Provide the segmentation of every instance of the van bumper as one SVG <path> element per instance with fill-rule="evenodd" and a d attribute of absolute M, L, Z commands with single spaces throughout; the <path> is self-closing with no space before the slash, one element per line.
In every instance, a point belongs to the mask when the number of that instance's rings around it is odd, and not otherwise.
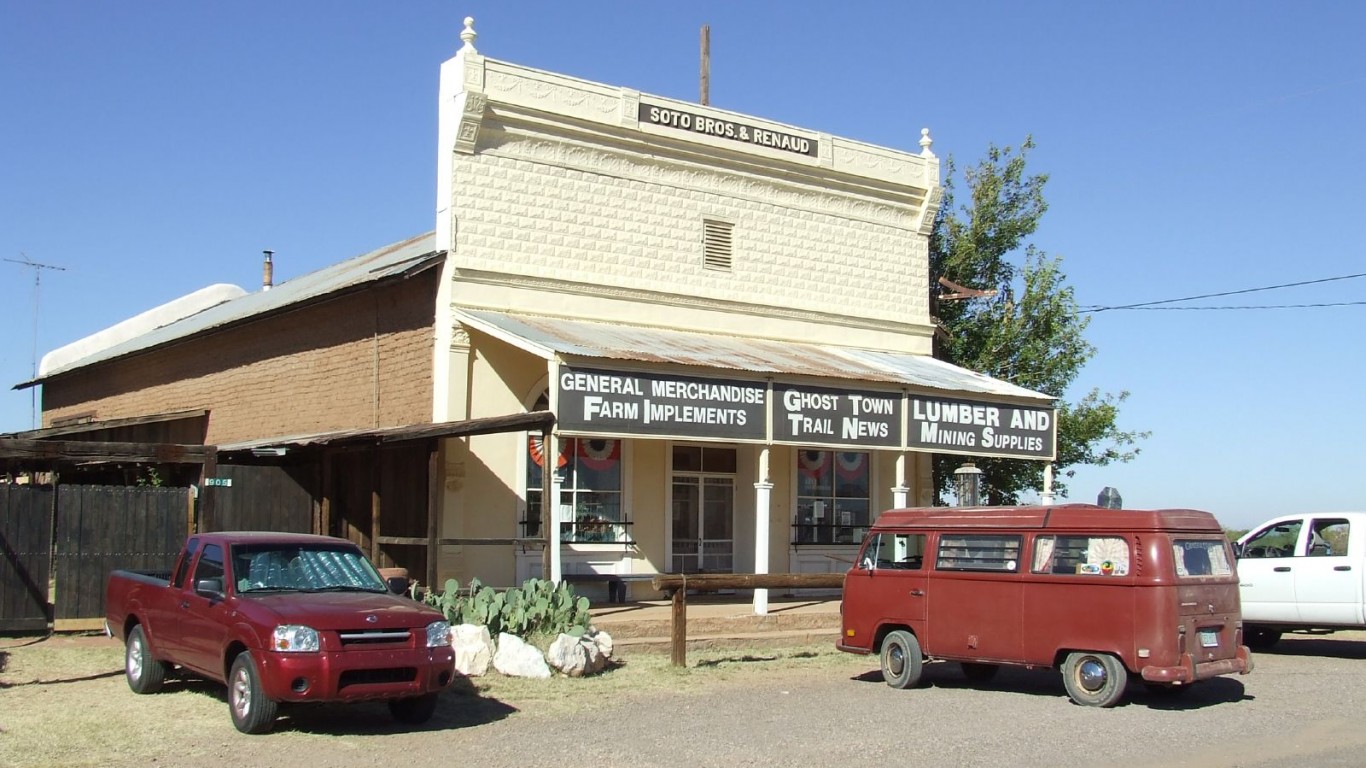
<path fill-rule="evenodd" d="M 1253 670 L 1254 664 L 1249 649 L 1245 646 L 1239 646 L 1235 658 L 1196 663 L 1191 654 L 1181 654 L 1181 665 L 1169 667 L 1147 666 L 1141 668 L 1140 675 L 1145 681 L 1157 683 L 1188 683 L 1228 674 L 1248 674 Z"/>

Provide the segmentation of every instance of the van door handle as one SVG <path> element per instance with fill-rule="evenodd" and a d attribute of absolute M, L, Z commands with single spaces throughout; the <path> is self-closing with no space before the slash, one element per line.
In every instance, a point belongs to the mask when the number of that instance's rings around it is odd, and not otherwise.
<path fill-rule="evenodd" d="M 1290 572 L 1291 568 L 1287 566 L 1274 567 L 1273 570 L 1276 572 Z"/>
<path fill-rule="evenodd" d="M 1352 566 L 1347 565 L 1341 565 L 1333 567 L 1335 571 L 1350 571 Z"/>
<path fill-rule="evenodd" d="M 909 594 L 912 596 L 924 596 L 924 591 L 918 588 L 910 590 Z"/>

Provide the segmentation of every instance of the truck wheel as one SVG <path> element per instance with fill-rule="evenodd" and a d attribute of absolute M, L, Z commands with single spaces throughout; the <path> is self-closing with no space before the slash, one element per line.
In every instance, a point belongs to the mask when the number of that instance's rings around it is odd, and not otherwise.
<path fill-rule="evenodd" d="M 917 685 L 923 677 L 923 656 L 919 642 L 912 633 L 902 630 L 892 631 L 884 640 L 881 649 L 881 667 L 885 682 L 891 687 L 905 689 Z"/>
<path fill-rule="evenodd" d="M 1075 652 L 1068 655 L 1062 668 L 1063 680 L 1068 695 L 1075 703 L 1087 706 L 1112 707 L 1120 701 L 1125 693 L 1128 677 L 1127 671 L 1120 660 L 1110 654 L 1087 652 Z"/>
<path fill-rule="evenodd" d="M 991 681 L 996 675 L 999 670 L 999 666 L 994 664 L 962 662 L 960 664 L 964 676 L 970 681 L 974 683 L 986 683 Z"/>
<path fill-rule="evenodd" d="M 434 693 L 416 697 L 389 700 L 388 706 L 392 715 L 397 721 L 407 724 L 419 724 L 427 722 L 434 715 L 438 702 L 438 694 Z"/>
<path fill-rule="evenodd" d="M 1253 650 L 1268 650 L 1278 642 L 1282 636 L 1281 631 L 1258 626 L 1244 626 L 1244 643 Z"/>
<path fill-rule="evenodd" d="M 125 666 L 126 678 L 131 690 L 139 694 L 149 694 L 158 692 L 162 688 L 167 672 L 167 664 L 155 659 L 150 651 L 143 628 L 139 624 L 130 631 L 126 641 Z"/>
<path fill-rule="evenodd" d="M 244 651 L 235 658 L 228 679 L 228 701 L 233 723 L 239 731 L 249 734 L 261 734 L 272 730 L 277 711 L 278 704 L 263 693 L 251 654 Z"/>

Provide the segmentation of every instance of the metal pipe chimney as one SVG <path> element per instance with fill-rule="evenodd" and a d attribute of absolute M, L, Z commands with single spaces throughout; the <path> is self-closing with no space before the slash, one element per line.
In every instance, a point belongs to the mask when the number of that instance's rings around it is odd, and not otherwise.
<path fill-rule="evenodd" d="M 274 251 L 268 249 L 263 251 L 264 256 L 262 286 L 262 291 L 269 291 L 273 285 L 273 264 L 272 259 Z"/>

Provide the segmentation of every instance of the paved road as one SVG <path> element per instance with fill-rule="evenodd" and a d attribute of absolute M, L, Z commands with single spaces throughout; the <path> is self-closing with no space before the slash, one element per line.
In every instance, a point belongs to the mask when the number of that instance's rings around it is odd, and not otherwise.
<path fill-rule="evenodd" d="M 1124 705 L 1106 710 L 1075 706 L 1067 700 L 1056 672 L 1007 669 L 987 687 L 971 688 L 952 664 L 931 665 L 927 687 L 901 692 L 883 684 L 874 659 L 851 656 L 796 676 L 781 669 L 717 680 L 681 691 L 662 690 L 599 703 L 571 716 L 512 710 L 496 701 L 448 697 L 428 731 L 367 731 L 362 714 L 332 711 L 325 722 L 302 716 L 289 733 L 199 745 L 203 757 L 221 758 L 237 764 L 372 765 L 399 762 L 411 765 L 458 764 L 487 768 L 539 766 L 725 767 L 750 766 L 992 766 L 1090 766 L 1311 767 L 1366 765 L 1366 640 L 1294 639 L 1282 642 L 1278 652 L 1259 654 L 1253 675 L 1208 681 L 1178 697 L 1151 694 L 1135 685 Z"/>

